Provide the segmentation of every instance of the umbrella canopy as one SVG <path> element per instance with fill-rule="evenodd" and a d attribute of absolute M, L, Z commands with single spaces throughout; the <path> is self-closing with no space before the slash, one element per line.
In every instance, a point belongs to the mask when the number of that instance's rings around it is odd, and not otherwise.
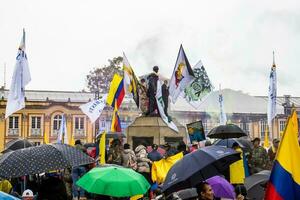
<path fill-rule="evenodd" d="M 219 139 L 214 142 L 214 145 L 223 146 L 231 148 L 234 142 L 238 143 L 239 145 L 243 150 L 244 151 L 249 152 L 253 149 L 253 145 L 251 141 L 247 139 L 241 138 L 229 138 L 227 139 Z"/>
<path fill-rule="evenodd" d="M 7 178 L 20 177 L 26 175 L 36 174 L 53 170 L 57 170 L 61 169 L 93 163 L 94 161 L 93 159 L 78 149 L 65 144 L 52 144 L 46 145 L 36 146 L 9 152 L 5 154 L 0 157 L 0 177 Z"/>
<path fill-rule="evenodd" d="M 12 140 L 7 143 L 4 151 L 2 151 L 2 153 L 6 153 L 12 151 L 14 151 L 20 149 L 27 148 L 33 146 L 34 146 L 31 142 L 25 139 L 15 139 L 13 140 Z"/>
<path fill-rule="evenodd" d="M 219 146 L 207 146 L 209 147 L 204 147 L 184 156 L 183 158 L 175 163 L 169 171 L 166 177 L 163 187 L 163 191 L 167 194 L 183 189 L 192 187 L 201 181 L 205 180 L 213 176 L 220 174 L 226 170 L 227 170 L 230 164 L 240 159 L 240 154 L 232 149 Z"/>
<path fill-rule="evenodd" d="M 3 200 L 20 200 L 20 199 L 8 194 L 1 191 L 0 192 L 0 199 Z"/>
<path fill-rule="evenodd" d="M 219 176 L 215 176 L 206 180 L 212 188 L 214 192 L 215 197 L 224 198 L 235 199 L 236 194 L 235 196 L 234 188 L 227 180 Z"/>
<path fill-rule="evenodd" d="M 178 196 L 183 200 L 186 199 L 197 198 L 198 196 L 198 194 L 196 188 L 187 188 L 189 189 L 185 189 L 177 192 Z"/>
<path fill-rule="evenodd" d="M 214 128 L 207 134 L 207 137 L 212 138 L 218 138 L 222 139 L 233 138 L 237 138 L 245 136 L 247 136 L 247 135 L 241 128 L 236 125 L 232 124 L 229 124 L 225 125 L 221 125 Z"/>
<path fill-rule="evenodd" d="M 260 172 L 252 175 L 248 177 L 246 177 L 245 182 L 245 186 L 247 190 L 248 194 L 248 197 L 251 199 L 263 199 L 265 191 L 264 190 L 264 186 L 263 188 L 262 184 L 266 183 L 269 179 L 271 172 L 270 170 L 264 170 Z"/>
<path fill-rule="evenodd" d="M 129 197 L 146 193 L 150 187 L 150 185 L 144 177 L 130 168 L 126 168 L 113 166 L 106 167 L 98 167 L 91 170 L 76 182 L 76 184 L 91 193 L 110 196 L 117 197 Z"/>

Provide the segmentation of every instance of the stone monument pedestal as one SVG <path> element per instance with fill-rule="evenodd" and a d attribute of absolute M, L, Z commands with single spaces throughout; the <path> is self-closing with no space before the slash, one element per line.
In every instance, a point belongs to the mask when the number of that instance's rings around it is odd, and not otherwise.
<path fill-rule="evenodd" d="M 174 118 L 171 118 L 176 125 L 180 133 L 178 133 L 169 128 L 163 121 L 160 117 L 150 117 L 142 116 L 136 118 L 133 123 L 128 126 L 125 130 L 127 141 L 133 148 L 142 143 L 146 143 L 147 145 L 151 145 L 154 143 L 159 145 L 163 145 L 167 142 L 172 145 L 177 143 L 182 140 L 186 143 L 187 135 L 186 128 L 182 125 Z"/>

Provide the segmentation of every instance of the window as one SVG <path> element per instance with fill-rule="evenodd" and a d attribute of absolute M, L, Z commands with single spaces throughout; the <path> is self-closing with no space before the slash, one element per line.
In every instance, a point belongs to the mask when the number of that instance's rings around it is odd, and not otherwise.
<path fill-rule="evenodd" d="M 264 138 L 265 134 L 265 129 L 266 131 L 267 124 L 265 120 L 261 120 L 263 121 L 260 121 L 260 134 L 261 138 Z"/>
<path fill-rule="evenodd" d="M 74 122 L 73 120 L 74 124 L 74 134 L 77 135 L 84 135 L 85 133 L 85 117 L 81 116 L 76 116 L 73 118 Z"/>
<path fill-rule="evenodd" d="M 34 117 L 31 117 L 31 128 L 34 129 L 40 129 L 41 127 L 41 117 L 36 116 L 32 116 Z"/>
<path fill-rule="evenodd" d="M 32 116 L 31 119 L 31 135 L 40 135 L 42 134 L 41 125 L 42 121 L 42 117 L 40 116 Z"/>
<path fill-rule="evenodd" d="M 286 122 L 287 121 L 282 120 L 280 121 L 279 122 L 279 132 L 283 132 L 285 128 Z"/>
<path fill-rule="evenodd" d="M 247 135 L 250 135 L 250 123 L 240 123 L 239 126 Z"/>
<path fill-rule="evenodd" d="M 57 135 L 59 131 L 62 121 L 62 115 L 58 114 L 54 116 L 53 119 L 52 131 L 52 135 Z"/>
<path fill-rule="evenodd" d="M 8 131 L 8 135 L 18 135 L 19 133 L 19 116 L 10 116 L 9 119 Z"/>
<path fill-rule="evenodd" d="M 84 129 L 84 117 L 76 117 L 75 120 L 75 129 L 82 130 Z"/>
<path fill-rule="evenodd" d="M 9 129 L 18 129 L 19 127 L 19 117 L 17 116 L 12 116 L 10 117 L 9 118 Z"/>
<path fill-rule="evenodd" d="M 34 146 L 38 146 L 41 145 L 41 142 L 33 142 L 34 144 Z"/>

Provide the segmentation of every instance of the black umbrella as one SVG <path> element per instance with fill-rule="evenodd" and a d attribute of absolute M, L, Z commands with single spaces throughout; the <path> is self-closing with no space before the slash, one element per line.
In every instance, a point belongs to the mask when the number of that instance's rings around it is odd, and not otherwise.
<path fill-rule="evenodd" d="M 228 124 L 226 125 L 221 125 L 214 128 L 207 134 L 207 137 L 212 138 L 226 139 L 229 138 L 238 138 L 240 137 L 247 136 L 247 135 L 241 128 L 236 125 L 232 124 Z"/>
<path fill-rule="evenodd" d="M 6 178 L 10 178 L 33 174 L 37 174 L 54 170 L 65 169 L 63 168 L 78 166 L 95 162 L 93 159 L 78 149 L 65 144 L 51 144 L 49 145 L 43 145 L 21 149 L 14 151 L 9 152 L 5 154 L 0 157 L 0 177 Z"/>
<path fill-rule="evenodd" d="M 227 170 L 230 164 L 240 159 L 240 154 L 232 149 L 219 146 L 207 146 L 209 147 L 204 147 L 192 153 L 186 155 L 172 166 L 167 175 L 163 187 L 163 192 L 167 194 L 183 189 L 192 187 L 201 181 L 209 178 L 213 176 L 218 175 Z"/>
<path fill-rule="evenodd" d="M 0 153 L 6 153 L 12 151 L 29 147 L 34 146 L 31 142 L 25 139 L 15 139 L 10 141 L 6 144 L 5 149 L 5 150 Z"/>
<path fill-rule="evenodd" d="M 239 145 L 243 150 L 243 151 L 247 152 L 251 152 L 252 148 L 253 150 L 253 145 L 251 141 L 247 139 L 241 138 L 230 138 L 226 139 L 221 139 L 217 140 L 213 143 L 214 145 L 223 146 L 231 148 L 234 142 L 238 143 Z"/>
<path fill-rule="evenodd" d="M 247 190 L 247 196 L 252 199 L 263 199 L 265 193 L 264 186 L 263 186 L 269 179 L 271 172 L 270 170 L 264 170 L 260 172 L 252 175 L 248 177 L 246 177 L 245 182 L 245 186 Z"/>

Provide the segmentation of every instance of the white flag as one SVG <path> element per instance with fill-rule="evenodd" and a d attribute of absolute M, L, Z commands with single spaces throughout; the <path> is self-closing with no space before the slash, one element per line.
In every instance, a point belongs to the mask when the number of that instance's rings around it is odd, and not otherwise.
<path fill-rule="evenodd" d="M 134 100 L 138 108 L 139 106 L 139 95 L 138 84 L 138 80 L 124 52 L 123 55 L 123 66 L 124 78 L 123 80 L 124 84 L 125 94 L 127 94 L 131 93 Z"/>
<path fill-rule="evenodd" d="M 7 101 L 5 116 L 5 118 L 9 117 L 12 114 L 25 107 L 25 86 L 31 81 L 31 77 L 28 65 L 27 54 L 26 56 L 25 45 L 25 32 L 23 29 L 23 36 L 19 47 L 18 52 L 16 59 L 16 62 L 12 78 L 12 80 L 11 84 Z"/>
<path fill-rule="evenodd" d="M 162 85 L 159 79 L 157 82 L 157 88 L 156 97 L 157 105 L 160 115 L 162 119 L 168 126 L 170 128 L 178 133 L 179 132 L 177 127 L 171 119 L 167 116 L 166 115 L 164 111 L 164 106 L 165 108 L 164 102 L 162 96 L 162 91 L 161 89 Z"/>
<path fill-rule="evenodd" d="M 68 139 L 67 132 L 66 120 L 65 115 L 62 115 L 62 120 L 60 126 L 59 132 L 57 138 L 57 143 L 61 144 L 63 143 L 67 144 L 69 143 Z"/>
<path fill-rule="evenodd" d="M 269 78 L 269 83 L 268 100 L 268 114 L 267 112 L 268 123 L 269 127 L 273 127 L 272 126 L 272 119 L 275 118 L 276 114 L 276 106 L 277 88 L 277 83 L 276 68 L 275 61 L 272 66 Z M 270 132 L 272 129 L 270 128 Z"/>
<path fill-rule="evenodd" d="M 194 108 L 198 108 L 201 104 L 206 96 L 213 91 L 213 87 L 211 82 L 201 61 L 200 61 L 194 66 L 193 70 L 195 77 L 195 79 L 185 88 L 184 93 L 184 97 L 188 103 L 194 107 Z"/>
<path fill-rule="evenodd" d="M 183 48 L 181 44 L 177 59 L 172 76 L 170 81 L 169 88 L 169 92 L 173 103 L 175 103 L 177 99 L 181 92 L 185 90 L 185 88 L 195 79 L 194 74 L 192 69 L 186 56 Z"/>
<path fill-rule="evenodd" d="M 220 92 L 219 97 L 220 113 L 220 125 L 226 125 L 227 121 L 226 113 L 224 111 L 224 100 L 222 95 Z"/>
<path fill-rule="evenodd" d="M 98 119 L 102 112 L 106 104 L 107 94 L 105 94 L 97 100 L 94 100 L 85 104 L 81 105 L 80 108 L 81 109 L 83 113 L 87 115 L 93 124 L 97 119 Z"/>

